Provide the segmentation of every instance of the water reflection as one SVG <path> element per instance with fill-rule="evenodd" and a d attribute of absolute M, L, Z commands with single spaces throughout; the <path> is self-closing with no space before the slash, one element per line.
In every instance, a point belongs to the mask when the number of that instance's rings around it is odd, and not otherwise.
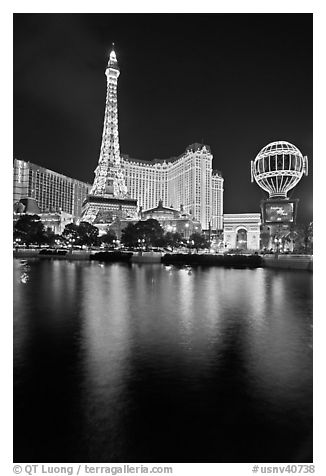
<path fill-rule="evenodd" d="M 180 343 L 186 349 L 191 351 L 192 347 L 192 342 L 191 337 L 193 332 L 194 320 L 194 316 L 192 310 L 194 306 L 194 280 L 192 275 L 190 275 L 188 269 L 183 269 L 177 274 L 174 275 L 179 277 L 179 292 L 177 296 L 179 297 L 177 305 L 180 311 L 179 317 L 180 319 Z"/>
<path fill-rule="evenodd" d="M 114 460 L 118 446 L 123 445 L 123 435 L 119 435 L 119 428 L 123 426 L 123 415 L 125 399 L 124 394 L 129 368 L 130 338 L 129 334 L 130 304 L 128 297 L 128 287 L 126 281 L 126 268 L 115 265 L 100 269 L 95 265 L 85 270 L 87 275 L 83 281 L 81 312 L 81 350 L 83 370 L 82 397 L 82 404 L 85 409 L 83 416 L 83 421 L 85 445 L 88 454 L 92 454 L 95 459 L 101 459 L 101 454 L 109 452 Z"/>
<path fill-rule="evenodd" d="M 293 288 L 285 274 L 280 273 L 275 275 L 266 274 L 266 285 L 260 290 L 264 297 L 265 308 L 257 308 L 253 316 L 255 324 L 259 319 L 261 326 L 254 325 L 250 326 L 246 335 L 247 343 L 246 350 L 249 354 L 246 360 L 251 363 L 249 368 L 256 382 L 256 391 L 263 392 L 265 398 L 273 400 L 277 394 L 277 399 L 282 399 L 282 405 L 293 403 L 299 393 L 310 387 L 311 379 L 310 365 L 312 334 L 312 329 L 311 325 L 306 326 L 310 316 L 302 312 L 302 307 L 307 305 L 307 300 L 298 294 L 296 299 L 292 299 Z M 300 282 L 304 276 L 297 276 L 293 274 L 292 279 Z M 283 405 L 282 411 L 286 410 Z"/>
<path fill-rule="evenodd" d="M 94 462 L 143 461 L 307 461 L 311 459 L 312 363 L 312 295 L 310 274 L 260 269 L 244 270 L 213 268 L 180 269 L 158 265 L 100 265 L 96 263 L 36 260 L 23 264 L 15 260 L 14 281 L 15 444 L 15 461 L 90 461 Z M 22 272 L 28 273 L 28 280 L 21 282 Z"/>

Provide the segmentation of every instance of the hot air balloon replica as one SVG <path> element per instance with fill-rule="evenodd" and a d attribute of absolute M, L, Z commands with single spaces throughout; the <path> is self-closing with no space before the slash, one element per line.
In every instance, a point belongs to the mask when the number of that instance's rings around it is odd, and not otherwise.
<path fill-rule="evenodd" d="M 251 181 L 256 183 L 269 194 L 269 198 L 262 200 L 261 204 L 262 220 L 262 224 L 269 230 L 270 236 L 270 242 L 269 246 L 275 250 L 280 252 L 284 238 L 290 234 L 291 226 L 295 224 L 298 204 L 298 199 L 287 198 L 288 192 L 294 188 L 301 179 L 303 175 L 308 175 L 308 158 L 302 154 L 298 148 L 289 142 L 283 141 L 275 141 L 262 148 L 253 161 L 251 161 Z"/>

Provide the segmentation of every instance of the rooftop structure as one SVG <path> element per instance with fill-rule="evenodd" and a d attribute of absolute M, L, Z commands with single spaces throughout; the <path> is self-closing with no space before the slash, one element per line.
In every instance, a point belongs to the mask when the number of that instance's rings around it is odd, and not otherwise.
<path fill-rule="evenodd" d="M 293 189 L 301 179 L 303 175 L 308 175 L 308 160 L 306 156 L 304 157 L 297 147 L 285 141 L 277 141 L 271 143 L 266 146 L 259 152 L 254 161 L 251 161 L 251 181 L 255 181 L 261 188 L 268 192 L 270 198 L 286 198 L 289 190 Z"/>

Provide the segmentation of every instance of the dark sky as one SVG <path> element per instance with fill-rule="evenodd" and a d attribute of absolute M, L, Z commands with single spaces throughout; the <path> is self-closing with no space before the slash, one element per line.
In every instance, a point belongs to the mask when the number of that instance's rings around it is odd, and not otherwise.
<path fill-rule="evenodd" d="M 257 185 L 250 182 L 250 162 L 265 145 L 275 140 L 286 140 L 296 145 L 309 159 L 309 176 L 303 178 L 290 195 L 300 199 L 298 221 L 312 220 L 312 111 L 312 14 L 293 14 L 14 14 L 14 157 L 29 161 L 83 181 L 92 182 L 100 150 L 106 91 L 105 70 L 111 43 L 115 42 L 121 73 L 118 84 L 119 127 L 121 152 L 139 159 L 167 158 L 180 155 L 189 144 L 202 141 L 210 146 L 214 156 L 213 167 L 222 171 L 224 178 L 224 213 L 259 212 L 259 201 L 267 196 Z"/>

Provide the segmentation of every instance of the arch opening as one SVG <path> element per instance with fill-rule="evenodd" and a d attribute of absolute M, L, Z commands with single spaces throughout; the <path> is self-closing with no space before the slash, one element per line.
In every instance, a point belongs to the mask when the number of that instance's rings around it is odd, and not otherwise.
<path fill-rule="evenodd" d="M 241 228 L 237 230 L 236 241 L 236 248 L 239 249 L 243 250 L 247 250 L 247 230 L 243 228 Z"/>

